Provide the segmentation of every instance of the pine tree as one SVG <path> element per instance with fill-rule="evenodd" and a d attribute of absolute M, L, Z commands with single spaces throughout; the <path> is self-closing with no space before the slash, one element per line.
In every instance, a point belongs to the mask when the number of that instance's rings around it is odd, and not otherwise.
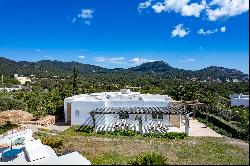
<path fill-rule="evenodd" d="M 78 71 L 76 67 L 73 68 L 73 73 L 72 86 L 73 86 L 72 90 L 72 94 L 75 95 L 78 93 L 79 89 L 78 84 L 79 84 Z"/>

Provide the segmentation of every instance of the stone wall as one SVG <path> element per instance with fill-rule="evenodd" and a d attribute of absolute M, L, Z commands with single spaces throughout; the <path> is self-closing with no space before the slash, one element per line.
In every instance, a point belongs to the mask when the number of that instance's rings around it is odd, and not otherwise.
<path fill-rule="evenodd" d="M 10 121 L 12 123 L 17 124 L 21 122 L 22 121 L 29 121 L 34 119 L 33 115 L 32 114 L 25 111 L 19 110 L 7 110 L 9 111 L 4 111 L 0 112 L 0 125 L 2 125 L 6 123 L 8 121 Z"/>

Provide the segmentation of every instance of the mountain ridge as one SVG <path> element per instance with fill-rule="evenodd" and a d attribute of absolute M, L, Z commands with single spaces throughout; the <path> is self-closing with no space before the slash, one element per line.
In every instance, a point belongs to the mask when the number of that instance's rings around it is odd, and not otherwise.
<path fill-rule="evenodd" d="M 39 77 L 47 77 L 53 75 L 71 75 L 73 67 L 77 67 L 81 74 L 100 73 L 117 73 L 121 72 L 126 73 L 130 72 L 137 73 L 137 72 L 147 74 L 160 75 L 167 78 L 175 78 L 180 79 L 193 78 L 197 78 L 201 80 L 209 78 L 214 79 L 221 79 L 225 81 L 227 79 L 231 80 L 236 79 L 241 81 L 245 81 L 249 79 L 249 75 L 242 72 L 236 69 L 229 69 L 224 67 L 214 66 L 210 66 L 202 69 L 196 70 L 188 70 L 171 67 L 167 62 L 161 61 L 147 62 L 137 66 L 128 68 L 126 69 L 122 68 L 118 68 L 110 69 L 95 65 L 85 64 L 78 62 L 73 61 L 69 62 L 65 62 L 56 60 L 41 60 L 36 62 L 20 61 L 15 61 L 4 57 L 0 57 L 0 74 L 11 74 L 9 75 L 17 74 L 29 76 L 30 75 L 35 75 Z"/>

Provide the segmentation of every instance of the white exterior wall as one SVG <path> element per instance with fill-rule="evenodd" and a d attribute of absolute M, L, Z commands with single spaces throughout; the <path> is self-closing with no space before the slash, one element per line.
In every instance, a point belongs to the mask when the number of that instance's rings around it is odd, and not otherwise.
<path fill-rule="evenodd" d="M 231 99 L 231 106 L 238 106 L 242 105 L 248 107 L 249 107 L 249 99 Z"/>
<path fill-rule="evenodd" d="M 135 101 L 131 101 L 127 100 L 123 101 L 114 100 L 102 101 L 104 100 L 96 101 L 79 101 L 65 100 L 64 107 L 65 118 L 65 122 L 67 122 L 67 103 L 71 103 L 71 125 L 82 125 L 84 124 L 89 125 L 93 125 L 92 118 L 90 115 L 90 112 L 97 108 L 106 107 L 161 107 L 168 106 L 168 103 L 165 101 L 140 101 L 142 100 Z M 117 114 L 97 114 L 96 116 L 95 114 L 96 124 L 97 126 L 101 125 L 105 125 L 112 124 L 117 120 L 119 120 L 119 115 Z M 146 115 L 142 115 L 143 124 L 148 125 L 146 124 L 150 124 L 153 120 L 152 121 L 152 117 L 151 113 Z M 128 123 L 134 124 L 139 122 L 135 120 L 136 114 L 130 114 L 129 116 Z M 169 121 L 168 115 L 164 115 L 163 117 L 163 121 L 164 125 L 168 125 L 168 121 Z M 79 110 L 79 117 L 76 116 L 76 110 Z"/>
<path fill-rule="evenodd" d="M 249 95 L 245 95 L 239 94 L 240 95 L 234 94 L 236 95 L 232 95 L 228 96 L 231 98 L 231 106 L 238 106 L 242 105 L 246 107 L 249 107 Z"/>
<path fill-rule="evenodd" d="M 141 96 L 142 100 L 140 100 L 133 95 L 135 95 L 134 91 L 128 94 L 121 95 L 123 94 L 116 94 L 112 92 L 108 92 L 106 93 L 97 93 L 89 95 L 83 94 L 85 95 L 80 95 L 67 98 L 64 101 L 64 106 L 65 122 L 69 121 L 67 120 L 67 103 L 71 103 L 71 125 L 92 125 L 93 123 L 92 116 L 91 118 L 90 112 L 97 108 L 110 107 L 165 107 L 169 106 L 169 102 L 173 99 L 165 95 L 148 95 L 136 93 L 136 95 Z M 97 114 L 95 116 L 96 122 L 96 126 L 103 125 L 113 124 L 115 121 L 119 120 L 119 114 Z M 143 125 L 149 125 L 152 121 L 152 114 L 142 115 Z M 136 114 L 130 114 L 129 116 L 128 123 L 134 124 L 139 122 L 135 120 Z M 169 125 L 169 115 L 163 115 L 163 125 Z M 104 96 L 110 95 L 113 96 L 109 99 Z M 77 109 L 79 112 L 79 117 L 75 114 Z"/>
<path fill-rule="evenodd" d="M 105 101 L 72 101 L 71 110 L 71 125 L 92 125 L 93 121 L 92 122 L 92 117 L 90 116 L 90 112 L 97 108 L 104 107 L 105 107 Z M 99 116 L 101 117 L 96 116 L 97 121 L 96 119 L 97 124 L 104 124 L 105 122 L 105 117 Z M 76 110 L 79 110 L 79 117 L 76 116 Z"/>

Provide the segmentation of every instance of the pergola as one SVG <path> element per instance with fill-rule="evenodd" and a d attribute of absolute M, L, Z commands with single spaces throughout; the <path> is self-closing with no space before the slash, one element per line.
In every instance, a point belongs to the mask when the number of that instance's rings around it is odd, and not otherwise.
<path fill-rule="evenodd" d="M 96 122 L 95 115 L 98 114 L 119 114 L 123 113 L 128 114 L 162 114 L 175 115 L 180 114 L 185 115 L 185 133 L 188 134 L 189 130 L 189 115 L 185 108 L 185 106 L 181 104 L 175 105 L 171 104 L 170 106 L 166 107 L 108 107 L 96 108 L 95 110 L 91 111 L 90 115 L 92 116 L 94 129 L 96 128 Z M 142 131 L 142 122 L 140 118 L 136 119 L 139 120 L 139 129 L 141 133 Z"/>
<path fill-rule="evenodd" d="M 208 111 L 208 105 L 207 105 L 204 103 L 199 102 L 198 100 L 193 100 L 195 101 L 175 101 L 169 102 L 173 105 L 171 106 L 179 106 L 177 105 L 181 106 L 181 105 L 185 107 L 186 108 L 187 106 L 196 107 L 194 108 L 201 107 L 205 107 L 206 109 L 206 122 L 207 124 L 205 125 L 208 125 L 208 115 L 207 117 Z M 195 112 L 193 112 L 194 114 L 194 118 L 195 116 Z"/>

